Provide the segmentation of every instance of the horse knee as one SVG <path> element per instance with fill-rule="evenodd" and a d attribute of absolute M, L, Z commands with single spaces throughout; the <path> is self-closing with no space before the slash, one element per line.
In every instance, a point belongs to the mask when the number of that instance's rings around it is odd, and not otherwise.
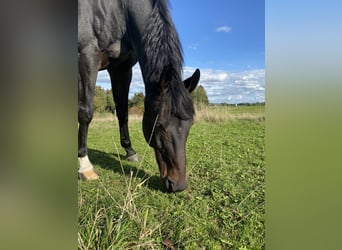
<path fill-rule="evenodd" d="M 91 107 L 79 107 L 78 112 L 78 119 L 79 123 L 85 123 L 89 124 L 91 121 L 93 117 L 93 108 Z"/>

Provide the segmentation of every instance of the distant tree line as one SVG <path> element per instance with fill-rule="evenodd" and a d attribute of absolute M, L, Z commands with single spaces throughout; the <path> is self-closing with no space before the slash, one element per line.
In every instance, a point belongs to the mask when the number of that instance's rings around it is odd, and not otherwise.
<path fill-rule="evenodd" d="M 115 113 L 115 106 L 113 98 L 111 88 L 110 90 L 106 90 L 100 87 L 101 86 L 96 86 L 94 96 L 94 111 L 100 113 L 108 112 Z M 204 87 L 200 85 L 194 90 L 191 94 L 194 104 L 209 105 L 209 101 Z M 143 112 L 144 108 L 144 97 L 145 99 L 144 93 L 140 92 L 135 94 L 132 98 L 128 100 L 128 107 L 138 112 Z"/>
<path fill-rule="evenodd" d="M 265 102 L 248 103 L 247 103 L 243 102 L 242 103 L 232 104 L 225 103 L 215 104 L 210 104 L 212 105 L 227 106 L 265 106 Z"/>

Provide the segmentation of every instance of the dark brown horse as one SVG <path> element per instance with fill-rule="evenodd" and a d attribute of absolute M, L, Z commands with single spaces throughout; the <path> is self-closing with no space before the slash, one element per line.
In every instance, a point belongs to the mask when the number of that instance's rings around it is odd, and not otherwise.
<path fill-rule="evenodd" d="M 143 130 L 146 141 L 154 148 L 156 157 L 160 172 L 160 176 L 165 182 L 167 190 L 171 192 L 183 191 L 187 186 L 185 146 L 189 131 L 193 121 L 194 107 L 189 93 L 197 86 L 201 74 L 197 69 L 193 75 L 183 82 L 181 78 L 183 60 L 180 42 L 165 1 L 158 0 L 78 0 L 78 67 L 79 71 L 78 84 L 78 119 L 79 123 L 78 144 L 78 155 L 80 163 L 79 176 L 83 179 L 98 179 L 87 156 L 87 138 L 88 128 L 93 116 L 93 100 L 96 78 L 99 70 L 108 70 L 110 77 L 120 130 L 121 145 L 126 151 L 128 160 L 135 161 L 139 159 L 131 144 L 128 128 L 128 93 L 132 76 L 132 68 L 138 61 L 140 65 L 145 85 L 145 110 L 143 120 Z"/>

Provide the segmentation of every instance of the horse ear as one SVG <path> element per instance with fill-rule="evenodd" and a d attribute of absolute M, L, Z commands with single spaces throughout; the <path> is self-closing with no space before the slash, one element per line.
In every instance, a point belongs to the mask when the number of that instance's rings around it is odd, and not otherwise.
<path fill-rule="evenodd" d="M 191 93 L 196 87 L 199 81 L 200 77 L 200 71 L 201 70 L 197 69 L 196 70 L 192 76 L 187 79 L 183 81 L 186 88 L 188 89 L 189 93 Z"/>
<path fill-rule="evenodd" d="M 172 70 L 173 70 L 171 65 L 167 65 L 163 70 L 160 77 L 159 84 L 160 88 L 162 93 L 164 93 L 168 91 L 169 85 L 172 79 Z"/>

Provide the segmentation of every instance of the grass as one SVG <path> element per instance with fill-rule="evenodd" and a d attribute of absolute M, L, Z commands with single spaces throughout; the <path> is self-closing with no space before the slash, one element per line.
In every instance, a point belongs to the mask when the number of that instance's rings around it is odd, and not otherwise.
<path fill-rule="evenodd" d="M 265 109 L 264 105 L 246 106 L 215 106 L 200 105 L 196 106 L 196 121 L 220 122 L 227 122 L 231 120 L 243 120 L 241 119 L 249 120 L 253 120 L 264 119 L 265 115 L 264 113 Z"/>
<path fill-rule="evenodd" d="M 78 194 L 79 218 L 79 231 L 78 235 L 79 249 L 265 249 L 264 213 L 265 209 L 264 193 L 265 189 L 264 176 L 265 167 L 264 150 L 264 107 L 252 107 L 209 107 L 204 109 L 198 109 L 196 121 L 190 132 L 187 144 L 187 173 L 189 181 L 189 187 L 186 191 L 175 194 L 164 193 L 153 151 L 147 145 L 141 132 L 141 118 L 136 117 L 129 123 L 132 142 L 135 149 L 143 159 L 140 163 L 132 163 L 124 160 L 124 151 L 120 146 L 117 120 L 111 115 L 96 115 L 89 132 L 89 156 L 101 178 L 93 182 L 79 182 Z"/>

